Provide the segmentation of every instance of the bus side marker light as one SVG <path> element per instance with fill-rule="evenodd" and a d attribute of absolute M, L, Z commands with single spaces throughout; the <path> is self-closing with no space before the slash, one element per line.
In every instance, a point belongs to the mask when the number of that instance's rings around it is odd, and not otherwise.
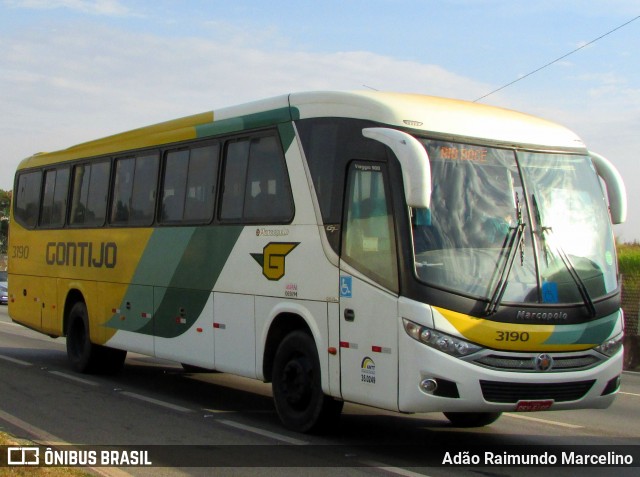
<path fill-rule="evenodd" d="M 187 320 L 185 318 L 181 317 L 176 317 L 176 324 L 186 324 L 187 322 Z"/>
<path fill-rule="evenodd" d="M 373 345 L 375 346 L 372 346 L 372 352 L 378 353 L 391 354 L 392 351 L 391 348 L 378 346 Z"/>
<path fill-rule="evenodd" d="M 226 329 L 226 325 L 221 323 L 214 323 L 213 325 L 214 329 L 219 329 L 223 330 Z"/>
<path fill-rule="evenodd" d="M 203 328 L 198 327 L 196 330 L 198 333 L 202 333 L 203 332 Z"/>
<path fill-rule="evenodd" d="M 358 345 L 357 343 L 353 343 L 342 341 L 340 343 L 340 347 L 343 348 L 354 349 L 358 349 Z"/>
<path fill-rule="evenodd" d="M 152 314 L 151 313 L 147 313 L 143 312 L 142 314 L 141 312 L 141 317 L 144 318 L 152 318 Z"/>
<path fill-rule="evenodd" d="M 337 355 L 337 348 L 333 347 L 329 347 L 328 349 L 328 353 L 332 355 Z"/>

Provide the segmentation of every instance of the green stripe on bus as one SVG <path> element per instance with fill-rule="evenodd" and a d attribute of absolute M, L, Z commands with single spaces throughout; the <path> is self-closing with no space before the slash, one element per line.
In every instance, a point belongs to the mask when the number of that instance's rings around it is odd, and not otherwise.
<path fill-rule="evenodd" d="M 201 314 L 220 274 L 244 227 L 240 226 L 215 226 L 211 227 L 160 228 L 155 230 L 140 260 L 131 285 L 126 292 L 120 309 L 126 309 L 126 303 L 136 304 L 153 301 L 153 320 L 134 314 L 123 321 L 116 314 L 106 323 L 107 327 L 169 338 L 181 335 L 192 325 Z"/>
<path fill-rule="evenodd" d="M 562 325 L 556 326 L 552 335 L 546 340 L 544 344 L 601 344 L 610 336 L 616 324 L 619 314 L 615 313 L 606 317 L 586 324 L 566 325 Z"/>
<path fill-rule="evenodd" d="M 279 123 L 288 122 L 292 120 L 290 108 L 280 108 L 269 111 L 241 116 L 233 118 L 218 120 L 207 124 L 196 126 L 196 133 L 198 138 L 225 134 L 263 127 L 272 126 Z"/>
<path fill-rule="evenodd" d="M 296 136 L 295 130 L 292 123 L 288 122 L 289 123 L 283 123 L 278 125 L 278 129 L 280 137 L 285 153 L 289 148 L 294 141 Z"/>

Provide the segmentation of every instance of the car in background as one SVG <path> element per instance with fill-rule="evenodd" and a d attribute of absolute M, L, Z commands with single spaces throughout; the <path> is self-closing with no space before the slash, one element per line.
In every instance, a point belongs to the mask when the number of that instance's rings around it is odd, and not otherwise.
<path fill-rule="evenodd" d="M 4 285 L 6 289 L 8 282 L 8 272 L 5 270 L 0 270 L 0 285 Z"/>
<path fill-rule="evenodd" d="M 6 284 L 0 284 L 0 304 L 8 305 L 8 293 Z"/>

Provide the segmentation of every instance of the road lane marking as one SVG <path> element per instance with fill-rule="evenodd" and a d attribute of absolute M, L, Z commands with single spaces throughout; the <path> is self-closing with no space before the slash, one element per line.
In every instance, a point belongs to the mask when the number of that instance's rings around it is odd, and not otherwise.
<path fill-rule="evenodd" d="M 619 391 L 619 393 L 618 394 L 634 396 L 636 397 L 640 397 L 640 394 L 636 393 L 625 392 Z"/>
<path fill-rule="evenodd" d="M 138 400 L 150 403 L 173 410 L 180 412 L 187 413 L 192 412 L 192 410 L 187 408 L 164 401 L 159 400 L 146 396 L 140 394 L 124 391 L 119 393 Z"/>
<path fill-rule="evenodd" d="M 61 438 L 30 424 L 23 420 L 4 411 L 0 410 L 0 419 L 26 432 L 31 435 L 36 439 L 38 444 L 50 446 L 56 446 L 69 445 L 70 443 L 66 442 Z"/>
<path fill-rule="evenodd" d="M 69 380 L 88 385 L 93 386 L 99 386 L 100 384 L 95 382 L 62 372 L 58 371 L 49 371 L 49 373 Z"/>
<path fill-rule="evenodd" d="M 226 413 L 234 413 L 237 411 L 231 410 L 220 410 L 214 409 L 204 408 L 201 410 L 214 414 L 216 414 L 221 413 L 219 414 Z"/>
<path fill-rule="evenodd" d="M 228 426 L 243 430 L 266 437 L 288 443 L 294 445 L 308 445 L 309 442 L 272 432 L 251 426 L 246 425 L 238 423 L 234 421 L 224 420 L 218 420 L 217 422 L 221 423 Z"/>
<path fill-rule="evenodd" d="M 16 364 L 23 366 L 33 366 L 33 364 L 28 362 L 24 361 L 14 358 L 2 355 L 0 355 L 0 359 Z"/>
<path fill-rule="evenodd" d="M 23 420 L 4 411 L 0 410 L 0 419 L 32 435 L 38 445 L 56 447 L 73 445 L 72 443 L 64 441 L 63 439 L 35 426 L 34 426 Z M 97 474 L 106 477 L 133 477 L 132 474 L 117 468 L 93 467 L 87 467 Z"/>
<path fill-rule="evenodd" d="M 526 420 L 552 425 L 563 427 L 567 428 L 578 429 L 584 428 L 584 426 L 571 424 L 555 421 L 538 418 L 522 415 L 510 413 L 505 413 L 505 416 L 511 417 L 513 418 Z"/>
<path fill-rule="evenodd" d="M 419 473 L 405 469 L 386 465 L 386 464 L 378 462 L 372 461 L 360 461 L 364 464 L 368 466 L 382 470 L 386 472 L 391 473 L 405 477 L 429 477 L 425 474 Z"/>

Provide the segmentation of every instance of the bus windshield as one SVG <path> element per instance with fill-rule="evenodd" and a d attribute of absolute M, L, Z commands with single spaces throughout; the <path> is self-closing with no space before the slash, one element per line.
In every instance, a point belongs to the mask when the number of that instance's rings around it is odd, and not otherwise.
<path fill-rule="evenodd" d="M 499 297 L 499 302 L 560 303 L 590 302 L 615 290 L 617 286 L 614 244 L 601 188 L 588 156 L 522 152 L 506 149 L 422 139 L 431 161 L 432 187 L 431 208 L 427 209 L 412 209 L 412 217 L 416 276 L 424 283 L 465 295 L 492 301 Z"/>
<path fill-rule="evenodd" d="M 615 245 L 606 204 L 601 186 L 588 156 L 519 152 L 517 157 L 522 169 L 535 218 L 539 249 L 539 266 L 542 285 L 542 301 L 550 303 L 577 301 L 576 287 L 584 287 L 591 299 L 599 298 L 617 289 L 617 269 L 615 255 Z M 577 274 L 577 283 L 571 278 L 570 274 Z"/>

